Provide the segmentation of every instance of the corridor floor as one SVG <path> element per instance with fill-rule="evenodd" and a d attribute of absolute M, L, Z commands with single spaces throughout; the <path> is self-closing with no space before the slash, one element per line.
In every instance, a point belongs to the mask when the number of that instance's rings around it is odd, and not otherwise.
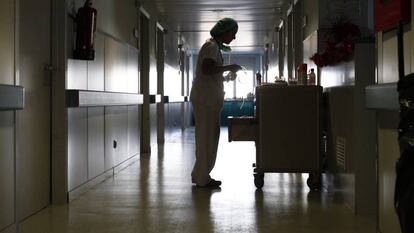
<path fill-rule="evenodd" d="M 217 162 L 211 177 L 224 181 L 220 190 L 215 190 L 192 187 L 190 174 L 194 160 L 194 129 L 189 129 L 183 134 L 171 135 L 162 148 L 153 148 L 152 155 L 142 155 L 138 161 L 74 200 L 69 205 L 48 207 L 19 225 L 19 232 L 24 233 L 182 233 L 207 233 L 211 232 L 222 233 L 241 233 L 248 232 L 257 233 L 371 233 L 375 233 L 375 217 L 357 216 L 341 202 L 339 193 L 323 191 L 309 191 L 306 185 L 307 174 L 266 174 L 263 190 L 256 190 L 253 180 L 252 165 L 255 159 L 255 148 L 253 142 L 227 142 L 227 129 L 222 129 Z"/>

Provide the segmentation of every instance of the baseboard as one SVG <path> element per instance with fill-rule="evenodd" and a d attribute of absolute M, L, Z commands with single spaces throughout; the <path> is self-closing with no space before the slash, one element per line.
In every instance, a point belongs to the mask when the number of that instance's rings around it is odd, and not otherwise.
<path fill-rule="evenodd" d="M 135 155 L 133 156 L 119 164 L 113 168 L 113 173 L 116 174 L 133 164 L 139 160 L 139 156 L 137 155 Z"/>
<path fill-rule="evenodd" d="M 97 176 L 68 192 L 68 201 L 70 202 L 77 198 L 81 195 L 85 193 L 98 184 L 108 179 L 109 178 L 113 177 L 113 176 L 126 168 L 139 160 L 139 158 L 138 154 L 131 157 L 114 167 Z"/>
<path fill-rule="evenodd" d="M 83 184 L 68 192 L 68 201 L 70 202 L 77 198 L 84 193 L 88 191 L 93 187 L 109 178 L 113 176 L 113 169 L 110 169 Z"/>
<path fill-rule="evenodd" d="M 16 224 L 11 224 L 13 225 L 10 225 L 7 227 L 3 229 L 0 229 L 0 233 L 17 233 Z"/>

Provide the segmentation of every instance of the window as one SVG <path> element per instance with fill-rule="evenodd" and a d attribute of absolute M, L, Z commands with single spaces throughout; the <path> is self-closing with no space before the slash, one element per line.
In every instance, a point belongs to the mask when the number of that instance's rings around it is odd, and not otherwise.
<path fill-rule="evenodd" d="M 240 98 L 246 98 L 248 94 L 249 93 L 253 93 L 254 91 L 254 74 L 252 70 L 247 70 L 243 71 L 239 71 L 237 74 L 237 77 L 235 81 L 225 82 L 224 83 L 225 99 Z M 225 76 L 228 73 L 224 73 Z"/>
<path fill-rule="evenodd" d="M 181 96 L 181 75 L 179 72 L 179 70 L 172 67 L 166 64 L 165 63 L 164 74 L 164 95 L 169 96 Z"/>

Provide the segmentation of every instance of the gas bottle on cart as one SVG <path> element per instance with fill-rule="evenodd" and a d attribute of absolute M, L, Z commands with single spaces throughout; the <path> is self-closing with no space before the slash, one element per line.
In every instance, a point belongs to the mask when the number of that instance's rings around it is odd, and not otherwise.
<path fill-rule="evenodd" d="M 311 67 L 310 72 L 308 75 L 308 85 L 316 85 L 316 75 L 313 68 L 312 69 Z"/>
<path fill-rule="evenodd" d="M 307 65 L 308 64 L 304 63 L 298 66 L 298 84 L 301 85 L 307 85 Z"/>

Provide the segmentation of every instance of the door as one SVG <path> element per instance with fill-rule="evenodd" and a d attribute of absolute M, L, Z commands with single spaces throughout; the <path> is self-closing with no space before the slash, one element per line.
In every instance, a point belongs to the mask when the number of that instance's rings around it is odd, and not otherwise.
<path fill-rule="evenodd" d="M 25 98 L 24 109 L 16 113 L 16 140 L 17 145 L 16 156 L 16 164 L 17 220 L 19 221 L 49 205 L 50 201 L 50 113 L 50 72 L 45 70 L 46 65 L 50 64 L 51 44 L 50 36 L 51 20 L 51 4 L 50 0 L 19 0 L 19 62 L 18 66 L 19 74 L 19 84 L 25 87 Z"/>
<path fill-rule="evenodd" d="M 15 222 L 15 170 L 14 159 L 15 161 L 15 138 L 14 134 L 15 128 L 15 111 L 0 111 L 0 190 L 0 232 L 9 227 Z M 9 85 L 15 85 L 15 72 L 14 68 L 15 64 L 15 37 L 14 33 L 15 29 L 15 0 L 2 0 L 0 3 L 0 58 L 0 84 Z"/>

